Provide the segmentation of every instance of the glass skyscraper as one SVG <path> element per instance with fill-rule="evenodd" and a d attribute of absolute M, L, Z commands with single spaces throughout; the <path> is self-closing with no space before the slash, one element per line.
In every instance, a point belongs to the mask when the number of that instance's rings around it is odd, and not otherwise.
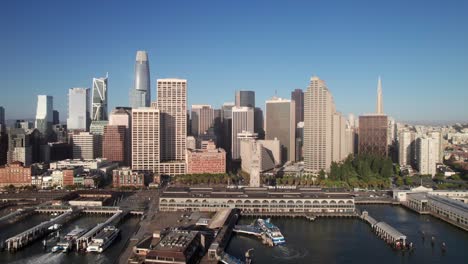
<path fill-rule="evenodd" d="M 130 104 L 132 108 L 149 107 L 151 103 L 150 86 L 150 81 L 149 66 L 148 55 L 146 51 L 137 51 L 135 67 L 135 75 L 134 86 L 130 94 L 130 100 L 131 100 Z"/>

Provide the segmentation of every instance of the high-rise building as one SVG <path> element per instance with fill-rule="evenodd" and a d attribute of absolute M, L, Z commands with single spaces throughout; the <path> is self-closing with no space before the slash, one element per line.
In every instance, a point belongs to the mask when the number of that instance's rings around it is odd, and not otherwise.
<path fill-rule="evenodd" d="M 128 160 L 125 159 L 126 157 L 125 153 L 126 147 L 125 143 L 129 145 L 130 142 L 126 142 L 126 135 L 127 129 L 125 126 L 111 125 L 107 125 L 104 129 L 104 133 L 102 143 L 102 157 L 108 160 L 113 162 L 117 162 L 121 165 L 128 165 Z"/>
<path fill-rule="evenodd" d="M 360 154 L 375 155 L 384 157 L 388 157 L 389 131 L 388 132 L 389 124 L 388 117 L 383 113 L 383 109 L 382 86 L 380 76 L 378 80 L 377 97 L 377 102 L 376 113 L 372 114 L 364 115 L 359 117 L 359 146 L 358 153 Z"/>
<path fill-rule="evenodd" d="M 257 159 L 259 162 L 259 168 L 260 172 L 272 169 L 276 166 L 281 164 L 281 148 L 280 141 L 276 138 L 272 140 L 257 140 L 253 138 L 243 137 L 241 140 L 241 167 L 244 172 L 250 173 L 253 165 Z"/>
<path fill-rule="evenodd" d="M 234 160 L 240 160 L 240 139 L 238 138 L 238 134 L 245 131 L 254 133 L 254 108 L 250 107 L 236 107 L 238 106 L 232 108 L 232 134 L 231 132 L 232 137 L 231 142 L 232 142 L 231 153 L 231 158 Z"/>
<path fill-rule="evenodd" d="M 296 128 L 296 158 L 295 156 L 296 161 L 302 161 L 303 159 L 303 151 L 304 133 L 304 122 L 298 122 Z"/>
<path fill-rule="evenodd" d="M 137 109 L 132 109 L 132 145 L 132 170 L 159 172 L 160 156 L 160 110 L 153 108 L 139 108 Z"/>
<path fill-rule="evenodd" d="M 88 131 L 90 124 L 90 88 L 70 88 L 68 96 L 68 109 L 67 128 L 70 130 L 79 130 Z"/>
<path fill-rule="evenodd" d="M 435 176 L 436 172 L 436 167 L 437 159 L 439 151 L 439 139 L 437 138 L 423 136 L 417 139 L 416 140 L 416 161 L 418 170 L 420 174 L 425 175 L 430 175 Z"/>
<path fill-rule="evenodd" d="M 379 75 L 378 81 L 377 96 L 376 113 L 379 114 L 384 114 L 383 105 L 382 85 L 380 76 Z"/>
<path fill-rule="evenodd" d="M 59 124 L 60 122 L 59 112 L 57 110 L 53 110 L 53 125 Z"/>
<path fill-rule="evenodd" d="M 303 93 L 302 89 L 295 89 L 295 90 L 291 92 L 291 100 L 295 102 L 295 111 L 296 123 L 303 122 L 304 120 L 304 91 Z"/>
<path fill-rule="evenodd" d="M 93 78 L 92 95 L 92 121 L 101 121 L 108 120 L 108 111 L 107 107 L 108 97 L 107 93 L 108 79 L 107 74 L 105 78 Z"/>
<path fill-rule="evenodd" d="M 256 107 L 254 109 L 254 132 L 257 133 L 260 139 L 264 139 L 265 135 L 264 124 L 264 116 L 262 108 Z"/>
<path fill-rule="evenodd" d="M 398 152 L 399 162 L 400 166 L 404 166 L 413 165 L 413 159 L 414 155 L 413 152 L 415 140 L 415 136 L 413 132 L 409 131 L 401 131 L 398 137 L 398 147 L 399 145 Z"/>
<path fill-rule="evenodd" d="M 116 126 L 125 126 L 125 138 L 124 142 L 125 150 L 125 155 L 124 164 L 131 167 L 131 161 L 132 157 L 131 152 L 131 136 L 132 118 L 131 120 L 132 114 L 132 109 L 128 107 L 116 107 L 116 109 L 111 112 L 109 116 L 109 125 Z"/>
<path fill-rule="evenodd" d="M 4 107 L 0 106 L 0 123 L 1 125 L 5 125 L 6 124 L 5 121 L 5 111 Z"/>
<path fill-rule="evenodd" d="M 8 142 L 7 163 L 10 164 L 15 161 L 19 161 L 27 166 L 40 161 L 40 149 L 41 137 L 39 131 L 36 129 L 11 128 L 8 132 Z"/>
<path fill-rule="evenodd" d="M 295 134 L 296 130 L 295 111 L 295 102 L 291 100 L 273 97 L 271 100 L 266 100 L 266 133 L 265 140 L 272 140 L 276 138 L 280 141 L 281 147 L 281 160 L 283 163 L 289 161 L 295 161 Z"/>
<path fill-rule="evenodd" d="M 332 120 L 332 116 L 335 110 L 333 98 L 324 81 L 315 76 L 311 78 L 309 86 L 305 93 L 304 102 L 304 143 L 303 147 L 304 165 L 304 170 L 312 172 L 318 172 L 321 170 L 329 170 L 332 160 L 332 133 L 333 127 Z"/>
<path fill-rule="evenodd" d="M 234 103 L 230 102 L 223 104 L 221 110 L 221 120 L 222 124 L 221 141 L 221 147 L 223 147 L 226 151 L 228 157 L 232 156 L 230 155 L 231 151 L 232 129 L 232 109 L 235 105 Z"/>
<path fill-rule="evenodd" d="M 101 148 L 101 144 L 99 144 L 97 136 L 91 133 L 87 132 L 80 132 L 72 135 L 73 157 L 73 159 L 86 159 L 84 160 L 94 159 L 98 157 L 97 153 L 102 152 Z"/>
<path fill-rule="evenodd" d="M 207 132 L 209 128 L 213 127 L 214 123 L 214 109 L 210 106 L 212 105 L 192 105 L 191 116 L 191 134 L 196 137 L 203 134 Z"/>
<path fill-rule="evenodd" d="M 388 147 L 387 143 L 388 131 L 388 120 L 386 115 L 378 114 L 367 114 L 359 117 L 359 146 L 358 153 L 361 155 L 374 155 L 384 157 L 388 157 Z"/>
<path fill-rule="evenodd" d="M 235 106 L 238 107 L 250 107 L 255 108 L 255 92 L 253 91 L 236 91 L 235 96 Z"/>
<path fill-rule="evenodd" d="M 186 118 L 187 90 L 187 80 L 181 79 L 157 79 L 157 106 L 160 111 L 161 118 L 161 161 L 185 161 L 187 122 Z"/>
<path fill-rule="evenodd" d="M 340 112 L 336 112 L 333 114 L 332 127 L 332 162 L 339 162 L 347 157 L 350 153 L 347 147 L 346 128 L 346 119 Z"/>
<path fill-rule="evenodd" d="M 130 93 L 131 102 L 130 103 L 131 107 L 135 109 L 141 107 L 149 107 L 151 102 L 150 87 L 150 79 L 149 64 L 148 55 L 146 51 L 137 51 L 136 57 L 134 86 Z"/>
<path fill-rule="evenodd" d="M 37 107 L 36 116 L 35 126 L 39 131 L 39 132 L 45 136 L 46 136 L 50 133 L 53 121 L 53 98 L 52 96 L 44 95 L 38 95 Z"/>

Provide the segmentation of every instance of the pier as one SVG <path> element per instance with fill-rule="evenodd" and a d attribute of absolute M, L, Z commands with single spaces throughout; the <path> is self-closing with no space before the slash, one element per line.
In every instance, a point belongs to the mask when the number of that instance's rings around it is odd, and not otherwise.
<path fill-rule="evenodd" d="M 77 249 L 80 250 L 85 250 L 92 239 L 93 238 L 100 233 L 101 233 L 106 226 L 117 223 L 118 222 L 124 217 L 126 213 L 120 210 L 116 212 L 109 218 L 104 222 L 97 225 L 77 240 Z"/>
<path fill-rule="evenodd" d="M 380 238 L 389 244 L 399 247 L 400 246 L 403 248 L 406 244 L 407 237 L 403 234 L 388 224 L 384 222 L 379 222 L 369 215 L 367 211 L 363 211 L 362 216 L 361 214 L 361 219 L 370 224 L 372 229 L 377 235 Z"/>
<path fill-rule="evenodd" d="M 34 209 L 32 208 L 27 208 L 25 209 L 19 209 L 11 213 L 0 218 L 0 224 L 2 224 L 6 222 L 15 222 L 19 219 L 23 218 L 34 213 Z"/>
<path fill-rule="evenodd" d="M 5 242 L 6 247 L 8 251 L 13 252 L 18 250 L 22 248 L 32 242 L 51 232 L 48 228 L 56 224 L 62 224 L 68 221 L 79 214 L 81 212 L 78 210 L 73 210 L 71 209 L 48 221 L 44 222 L 25 231 L 17 235 L 7 239 Z"/>

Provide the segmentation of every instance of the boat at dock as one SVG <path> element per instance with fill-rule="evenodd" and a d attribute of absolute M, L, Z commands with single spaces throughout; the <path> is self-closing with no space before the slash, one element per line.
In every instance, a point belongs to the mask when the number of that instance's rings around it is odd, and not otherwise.
<path fill-rule="evenodd" d="M 260 218 L 261 219 L 257 219 L 255 224 L 264 232 L 271 241 L 274 246 L 281 245 L 286 243 L 285 239 L 280 230 L 278 227 L 271 223 L 271 221 L 269 218 L 265 220 Z"/>
<path fill-rule="evenodd" d="M 97 234 L 96 237 L 92 238 L 91 242 L 88 246 L 86 250 L 88 252 L 95 252 L 102 253 L 106 248 L 110 246 L 117 237 L 119 234 L 120 230 L 113 226 L 106 226 L 101 233 Z"/>
<path fill-rule="evenodd" d="M 83 235 L 88 231 L 88 229 L 82 228 L 81 228 L 77 226 L 76 228 L 71 231 L 61 240 L 52 248 L 52 252 L 54 253 L 61 252 L 66 253 L 73 249 L 74 244 L 75 244 L 77 239 Z"/>

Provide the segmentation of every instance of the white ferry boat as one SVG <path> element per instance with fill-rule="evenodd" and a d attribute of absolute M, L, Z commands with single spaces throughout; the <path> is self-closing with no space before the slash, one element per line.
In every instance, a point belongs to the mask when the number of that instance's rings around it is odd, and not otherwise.
<path fill-rule="evenodd" d="M 120 230 L 113 226 L 106 226 L 103 231 L 93 238 L 91 242 L 88 246 L 87 248 L 87 252 L 95 252 L 102 253 L 106 248 L 110 246 L 117 237 L 120 231 Z"/>
<path fill-rule="evenodd" d="M 280 230 L 280 229 L 271 223 L 269 218 L 265 220 L 261 219 L 257 219 L 257 224 L 264 233 L 270 238 L 273 243 L 273 245 L 281 245 L 286 243 L 285 239 Z"/>
<path fill-rule="evenodd" d="M 77 239 L 83 235 L 87 232 L 87 229 L 81 228 L 77 227 L 68 233 L 64 238 L 64 239 L 57 243 L 57 245 L 52 248 L 52 253 L 61 252 L 66 253 L 73 249 L 73 246 Z"/>

